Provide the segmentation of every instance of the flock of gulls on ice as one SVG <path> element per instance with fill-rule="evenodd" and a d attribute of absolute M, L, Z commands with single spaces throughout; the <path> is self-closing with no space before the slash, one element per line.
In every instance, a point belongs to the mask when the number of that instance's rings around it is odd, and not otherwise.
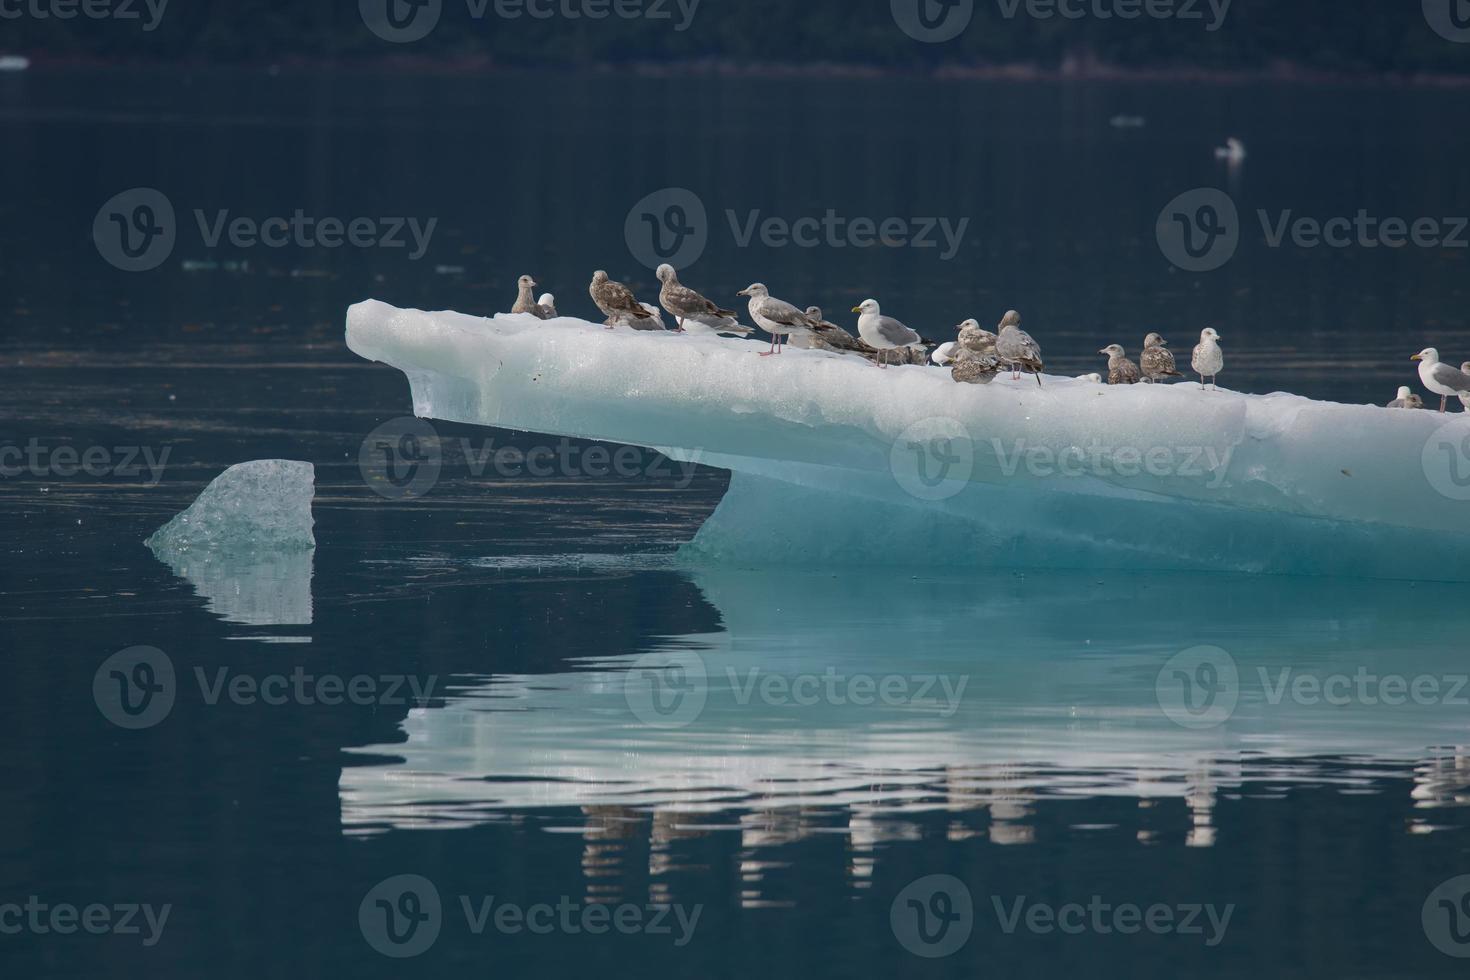
<path fill-rule="evenodd" d="M 1024 369 L 1034 375 L 1040 386 L 1043 363 L 1040 345 L 1020 327 L 1021 317 L 1015 310 L 1006 312 L 995 332 L 983 329 L 974 318 L 958 325 L 958 340 L 935 345 L 901 322 L 883 314 L 877 301 L 869 298 L 851 311 L 859 314 L 857 337 L 824 319 L 821 308 L 810 306 L 804 310 L 771 295 L 764 283 L 754 283 L 738 294 L 747 297 L 750 318 L 771 337 L 771 348 L 760 356 L 779 355 L 785 345 L 863 356 L 880 368 L 890 363 L 948 366 L 955 382 L 986 385 L 1007 368 L 1016 380 Z M 676 319 L 678 332 L 748 336 L 753 329 L 740 323 L 736 311 L 724 309 L 679 281 L 675 268 L 664 263 L 657 270 L 660 306 Z M 1136 364 L 1121 345 L 1112 344 L 1098 352 L 1108 357 L 1107 374 L 1085 374 L 1077 380 L 1114 385 L 1165 382 L 1182 376 L 1167 343 L 1158 333 L 1148 333 Z M 595 304 L 605 315 L 607 329 L 666 330 L 659 308 L 637 300 L 632 291 L 600 270 L 594 273 L 588 292 Z M 1470 412 L 1470 361 L 1457 368 L 1441 361 L 1436 348 L 1427 348 L 1411 358 L 1420 362 L 1419 376 L 1426 389 L 1441 396 L 1440 412 L 1446 412 L 1449 398 L 1457 396 Z M 1205 328 L 1191 356 L 1191 368 L 1212 389 L 1225 361 L 1216 329 Z M 545 320 L 558 317 L 553 294 L 534 295 L 535 281 L 524 274 L 518 281 L 519 294 L 511 312 Z M 1422 409 L 1424 400 L 1404 385 L 1388 408 Z"/>

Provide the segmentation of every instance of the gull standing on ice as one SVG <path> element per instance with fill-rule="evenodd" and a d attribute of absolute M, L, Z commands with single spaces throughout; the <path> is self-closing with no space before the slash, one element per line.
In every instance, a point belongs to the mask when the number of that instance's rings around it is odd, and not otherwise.
<path fill-rule="evenodd" d="M 626 286 L 610 279 L 604 270 L 596 270 L 588 290 L 595 305 L 611 320 L 619 320 L 634 325 L 648 320 L 650 315 L 645 307 L 636 300 L 632 292 Z M 655 329 L 663 329 L 661 325 Z"/>
<path fill-rule="evenodd" d="M 1214 328 L 1206 328 L 1202 331 L 1200 342 L 1194 349 L 1191 361 L 1193 369 L 1200 376 L 1202 388 L 1205 384 L 1205 378 L 1210 378 L 1210 387 L 1218 390 L 1217 381 L 1218 373 L 1224 368 L 1224 358 L 1220 343 L 1221 337 Z"/>
<path fill-rule="evenodd" d="M 743 290 L 739 291 L 738 295 L 749 297 L 749 313 L 756 325 L 772 336 L 771 349 L 767 352 L 761 352 L 761 357 L 781 353 L 779 347 L 794 335 L 806 339 L 812 335 L 813 323 L 809 317 L 791 304 L 771 296 L 763 283 L 754 283 Z"/>
<path fill-rule="evenodd" d="M 1470 373 L 1442 362 L 1437 348 L 1429 347 L 1410 358 L 1420 362 L 1419 373 L 1422 382 L 1431 392 L 1441 395 L 1441 404 L 1440 413 L 1446 413 L 1449 397 L 1458 396 L 1462 398 L 1470 392 Z"/>
<path fill-rule="evenodd" d="M 870 297 L 851 311 L 860 313 L 857 329 L 862 340 L 879 352 L 878 367 L 886 367 L 886 351 L 917 346 L 923 342 L 919 334 L 896 319 L 882 315 L 879 303 Z"/>
<path fill-rule="evenodd" d="M 530 275 L 521 275 L 518 280 L 518 297 L 510 312 L 515 314 L 528 313 L 540 319 L 548 319 L 543 314 L 534 296 L 533 289 L 537 284 Z"/>
<path fill-rule="evenodd" d="M 1167 348 L 1167 342 L 1157 333 L 1149 333 L 1144 342 L 1144 348 L 1139 361 L 1140 371 L 1144 380 L 1150 383 L 1172 377 L 1184 377 L 1177 369 L 1174 356 Z"/>
<path fill-rule="evenodd" d="M 1041 373 L 1044 367 L 1040 347 L 1028 333 L 1020 329 L 1021 317 L 1017 311 L 1011 309 L 1004 316 L 999 326 L 997 342 L 997 351 L 1002 360 L 1011 366 L 1013 381 L 1020 378 L 1020 369 L 1024 367 L 1033 372 L 1039 385 L 1041 385 Z"/>
<path fill-rule="evenodd" d="M 537 301 L 537 305 L 541 315 L 542 319 L 554 319 L 558 317 L 558 313 L 556 309 L 554 295 L 550 293 L 546 293 L 541 295 Z"/>
<path fill-rule="evenodd" d="M 735 311 L 722 309 L 696 291 L 684 285 L 679 281 L 676 270 L 670 264 L 661 264 L 656 271 L 656 276 L 662 284 L 660 292 L 660 304 L 675 318 L 679 330 L 684 330 L 688 322 L 693 322 L 713 332 L 738 332 L 741 328 Z"/>
<path fill-rule="evenodd" d="M 1413 394 L 1408 386 L 1399 386 L 1396 399 L 1390 402 L 1387 407 L 1391 409 L 1420 409 L 1424 408 L 1422 398 L 1416 394 Z"/>
<path fill-rule="evenodd" d="M 1100 350 L 1099 353 L 1109 356 L 1108 373 L 1108 385 L 1130 385 L 1140 383 L 1140 370 L 1132 361 L 1127 358 L 1124 348 L 1116 343 Z"/>

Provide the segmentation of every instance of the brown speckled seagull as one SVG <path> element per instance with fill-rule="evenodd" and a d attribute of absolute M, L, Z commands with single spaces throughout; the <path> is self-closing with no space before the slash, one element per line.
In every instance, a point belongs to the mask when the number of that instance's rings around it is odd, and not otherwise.
<path fill-rule="evenodd" d="M 515 314 L 528 313 L 540 319 L 546 319 L 542 312 L 533 292 L 537 284 L 530 275 L 521 275 L 518 280 L 518 297 L 510 312 Z"/>
<path fill-rule="evenodd" d="M 1184 377 L 1177 369 L 1174 355 L 1167 348 L 1167 342 L 1157 333 L 1149 333 L 1145 339 L 1143 352 L 1140 357 L 1139 367 L 1144 381 L 1151 383 L 1173 377 Z"/>
<path fill-rule="evenodd" d="M 1127 358 L 1124 348 L 1116 343 L 1100 350 L 1099 353 L 1109 356 L 1109 364 L 1108 385 L 1130 385 L 1140 383 L 1140 370 L 1132 361 Z"/>
<path fill-rule="evenodd" d="M 641 323 L 650 319 L 650 315 L 636 299 L 632 291 L 622 284 L 610 279 L 606 271 L 598 270 L 594 273 L 588 292 L 594 303 L 608 318 L 625 321 L 631 324 Z"/>
<path fill-rule="evenodd" d="M 813 305 L 808 307 L 805 312 L 806 317 L 812 324 L 812 341 L 815 348 L 844 353 L 850 353 L 872 358 L 877 355 L 874 350 L 840 326 L 825 320 L 821 308 Z"/>
<path fill-rule="evenodd" d="M 679 280 L 676 270 L 670 264 L 661 264 L 656 271 L 656 276 L 662 284 L 659 297 L 661 307 L 675 317 L 679 331 L 685 330 L 687 320 L 716 331 L 738 332 L 740 328 L 736 311 L 721 308 L 695 290 L 682 284 Z"/>

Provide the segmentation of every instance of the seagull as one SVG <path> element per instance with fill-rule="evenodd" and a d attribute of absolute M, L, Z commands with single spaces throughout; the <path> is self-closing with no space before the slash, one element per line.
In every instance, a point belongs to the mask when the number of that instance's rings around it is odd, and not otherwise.
<path fill-rule="evenodd" d="M 1214 149 L 1216 159 L 1225 161 L 1234 166 L 1238 166 L 1245 160 L 1247 153 L 1244 142 L 1236 137 L 1229 137 L 1226 141 L 1226 146 Z"/>
<path fill-rule="evenodd" d="M 1460 399 L 1467 412 L 1470 412 L 1470 395 L 1461 394 Z M 1461 371 L 1470 375 L 1470 360 L 1461 364 Z"/>
<path fill-rule="evenodd" d="M 754 283 L 737 294 L 749 297 L 749 312 L 756 325 L 772 336 L 771 349 L 767 352 L 761 352 L 761 357 L 781 353 L 780 346 L 788 341 L 794 335 L 804 338 L 811 336 L 813 326 L 812 321 L 801 311 L 791 304 L 771 296 L 763 283 Z"/>
<path fill-rule="evenodd" d="M 996 377 L 1005 365 L 996 350 L 996 335 L 979 327 L 978 321 L 970 319 L 958 325 L 958 339 L 955 343 L 952 361 L 952 378 L 958 382 L 976 384 L 987 384 Z"/>
<path fill-rule="evenodd" d="M 554 295 L 550 293 L 546 293 L 541 295 L 537 301 L 537 305 L 542 319 L 554 319 L 558 317 L 558 313 L 556 309 Z"/>
<path fill-rule="evenodd" d="M 1021 316 L 1016 310 L 1010 310 L 1004 316 L 999 326 L 997 342 L 997 351 L 1002 359 L 1011 366 L 1013 380 L 1019 380 L 1021 366 L 1034 372 L 1039 385 L 1041 385 L 1041 373 L 1044 367 L 1039 346 L 1029 334 L 1020 329 Z"/>
<path fill-rule="evenodd" d="M 1091 373 L 1077 376 L 1075 380 L 1099 385 L 1103 383 L 1103 379 L 1099 373 Z"/>
<path fill-rule="evenodd" d="M 1441 362 L 1438 350 L 1430 346 L 1411 358 L 1420 362 L 1419 373 L 1422 382 L 1431 392 L 1442 395 L 1440 413 L 1446 413 L 1449 397 L 1470 394 L 1470 373 Z"/>
<path fill-rule="evenodd" d="M 1112 344 L 1098 352 L 1109 356 L 1108 375 L 1108 385 L 1130 385 L 1140 383 L 1140 370 L 1132 361 L 1127 358 L 1124 348 L 1117 344 Z"/>
<path fill-rule="evenodd" d="M 1219 344 L 1221 337 L 1214 328 L 1206 328 L 1202 331 L 1200 342 L 1194 349 L 1191 361 L 1193 369 L 1200 377 L 1202 386 L 1204 386 L 1206 377 L 1210 378 L 1210 387 L 1218 390 L 1217 381 L 1218 373 L 1224 368 L 1224 356 Z"/>
<path fill-rule="evenodd" d="M 932 351 L 930 357 L 933 364 L 942 367 L 950 366 L 955 359 L 960 347 L 958 341 L 941 344 Z"/>
<path fill-rule="evenodd" d="M 1401 386 L 1398 390 L 1396 399 L 1388 404 L 1389 409 L 1420 409 L 1424 408 L 1422 399 L 1418 394 L 1413 394 L 1408 386 Z"/>
<path fill-rule="evenodd" d="M 1143 380 L 1150 383 L 1171 377 L 1183 377 L 1177 370 L 1174 356 L 1167 348 L 1167 342 L 1157 333 L 1149 333 L 1144 342 L 1144 348 L 1139 361 L 1139 365 Z"/>
<path fill-rule="evenodd" d="M 640 303 L 639 308 L 645 315 L 641 320 L 630 312 L 620 312 L 608 317 L 605 322 L 608 329 L 613 329 L 619 326 L 641 331 L 662 331 L 666 329 L 661 312 L 651 304 L 645 303 Z"/>
<path fill-rule="evenodd" d="M 596 270 L 589 288 L 589 293 L 595 304 L 610 320 L 617 319 L 627 321 L 630 325 L 635 321 L 643 321 L 649 319 L 649 313 L 643 304 L 638 303 L 633 294 L 626 286 L 610 279 L 604 270 Z"/>
<path fill-rule="evenodd" d="M 876 352 L 841 326 L 825 320 L 823 312 L 819 306 L 811 305 L 805 311 L 805 315 L 812 324 L 814 347 L 844 353 L 851 353 L 866 357 L 872 357 Z"/>
<path fill-rule="evenodd" d="M 736 311 L 722 309 L 696 291 L 680 283 L 675 269 L 670 264 L 661 264 L 655 272 L 662 285 L 659 298 L 662 307 L 675 317 L 679 330 L 684 330 L 688 321 L 694 321 L 716 333 L 722 328 L 739 327 Z"/>
<path fill-rule="evenodd" d="M 975 354 L 986 355 L 997 355 L 997 346 L 998 338 L 996 334 L 980 327 L 978 321 L 972 318 L 958 325 L 958 343 L 963 349 Z"/>
<path fill-rule="evenodd" d="M 886 367 L 886 352 L 893 350 L 921 345 L 922 340 L 919 334 L 896 319 L 882 315 L 879 303 L 871 297 L 853 308 L 852 312 L 860 313 L 857 332 L 863 341 L 879 352 L 878 367 Z"/>
<path fill-rule="evenodd" d="M 510 312 L 515 314 L 528 313 L 539 319 L 547 319 L 542 313 L 532 291 L 537 284 L 530 275 L 521 275 L 518 280 L 518 297 Z"/>

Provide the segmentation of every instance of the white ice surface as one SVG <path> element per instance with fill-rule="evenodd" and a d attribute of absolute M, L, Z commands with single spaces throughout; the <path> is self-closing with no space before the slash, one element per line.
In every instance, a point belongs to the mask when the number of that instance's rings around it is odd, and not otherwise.
<path fill-rule="evenodd" d="M 762 359 L 752 341 L 614 330 L 566 316 L 546 323 L 527 316 L 480 317 L 406 310 L 369 300 L 348 310 L 347 344 L 355 353 L 402 369 L 410 381 L 416 416 L 638 445 L 733 471 L 727 498 L 685 551 L 716 561 L 1185 569 L 1470 580 L 1470 417 L 1321 402 L 1287 394 L 1258 395 L 1203 391 L 1195 383 L 1111 388 L 1057 377 L 961 386 L 940 369 L 909 366 L 880 371 L 862 359 L 806 349 Z"/>

